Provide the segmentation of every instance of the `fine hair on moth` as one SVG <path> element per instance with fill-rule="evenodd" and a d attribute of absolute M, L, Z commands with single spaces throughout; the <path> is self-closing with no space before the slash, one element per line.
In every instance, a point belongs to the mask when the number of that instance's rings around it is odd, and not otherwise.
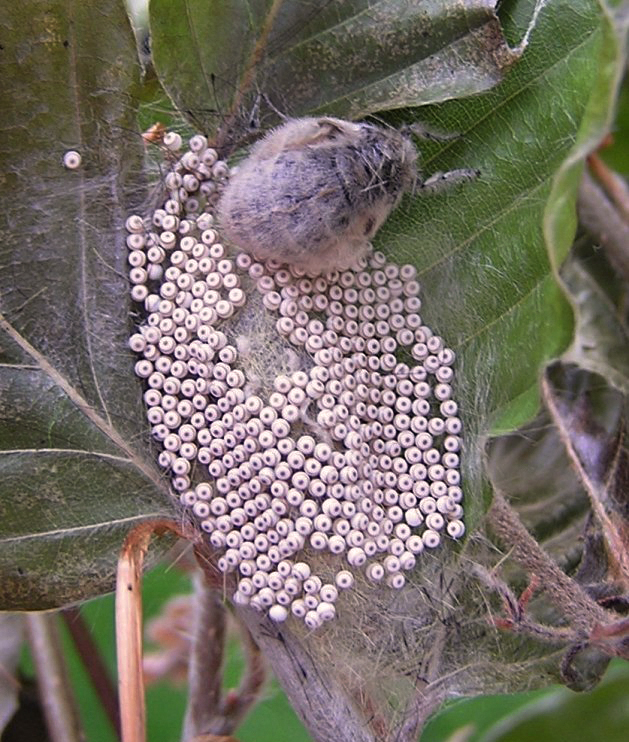
<path fill-rule="evenodd" d="M 436 174 L 423 181 L 417 166 L 418 153 L 410 135 L 416 128 L 397 129 L 366 122 L 355 122 L 325 116 L 290 119 L 274 129 L 252 146 L 249 155 L 235 167 L 218 204 L 218 216 L 222 232 L 229 242 L 262 260 L 271 258 L 313 274 L 351 267 L 369 251 L 373 237 L 406 192 L 435 191 L 447 184 L 477 177 L 479 171 L 463 169 Z"/>

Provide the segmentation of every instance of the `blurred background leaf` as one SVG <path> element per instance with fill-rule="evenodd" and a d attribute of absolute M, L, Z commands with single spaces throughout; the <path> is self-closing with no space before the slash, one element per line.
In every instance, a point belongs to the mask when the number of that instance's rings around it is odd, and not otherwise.
<path fill-rule="evenodd" d="M 621 742 L 625 739 L 629 722 L 629 706 L 626 701 L 629 682 L 629 672 L 626 665 L 610 673 L 595 691 L 580 695 L 564 689 L 560 689 L 528 704 L 481 736 L 479 742 L 534 742 L 541 739 L 570 739 L 585 742 L 594 742 L 602 737 L 608 742 Z"/>
<path fill-rule="evenodd" d="M 421 737 L 421 742 L 436 742 L 462 740 L 467 742 L 538 742 L 552 739 L 585 742 L 596 742 L 602 737 L 610 742 L 623 742 L 626 736 L 627 709 L 620 699 L 629 691 L 629 666 L 621 661 L 614 663 L 597 689 L 588 693 L 578 693 L 557 687 L 542 691 L 505 695 L 484 696 L 480 698 L 453 702 L 429 723 Z"/>

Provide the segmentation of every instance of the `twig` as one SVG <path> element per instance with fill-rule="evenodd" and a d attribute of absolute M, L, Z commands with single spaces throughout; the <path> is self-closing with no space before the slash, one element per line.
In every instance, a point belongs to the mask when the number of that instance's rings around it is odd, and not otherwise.
<path fill-rule="evenodd" d="M 597 153 L 593 153 L 587 159 L 589 167 L 593 175 L 599 182 L 610 199 L 615 205 L 626 221 L 629 221 L 629 188 L 623 179 L 610 168 L 605 163 Z"/>
<path fill-rule="evenodd" d="M 116 689 L 107 667 L 104 662 L 100 651 L 78 608 L 67 608 L 60 613 L 69 632 L 79 655 L 102 705 L 118 738 L 121 739 L 119 707 Z"/>
<path fill-rule="evenodd" d="M 136 529 L 127 537 L 119 560 L 117 574 L 115 615 L 116 619 L 116 639 L 121 725 L 123 742 L 146 742 L 146 713 L 142 669 L 142 613 L 141 582 L 142 566 L 152 533 L 152 529 L 145 528 L 140 531 Z"/>
<path fill-rule="evenodd" d="M 144 560 L 152 535 L 171 532 L 181 537 L 187 537 L 178 524 L 168 520 L 147 521 L 131 531 L 125 540 L 118 563 L 116 590 L 116 638 L 121 727 L 123 742 L 146 742 L 146 713 L 144 687 L 142 669 L 142 614 L 141 577 Z"/>
<path fill-rule="evenodd" d="M 257 701 L 266 678 L 266 670 L 262 654 L 246 626 L 239 619 L 238 621 L 244 649 L 246 666 L 238 689 L 227 696 L 224 701 L 224 709 L 234 721 L 234 729 L 239 723 L 249 710 Z"/>
<path fill-rule="evenodd" d="M 43 707 L 51 742 L 80 742 L 84 739 L 63 656 L 56 613 L 30 613 L 25 615 L 28 639 L 37 672 L 37 678 L 40 700 Z"/>
<path fill-rule="evenodd" d="M 188 670 L 188 702 L 185 717 L 182 740 L 186 740 L 204 733 L 226 733 L 233 730 L 216 729 L 220 714 L 222 686 L 222 666 L 224 654 L 225 634 L 225 610 L 221 602 L 219 593 L 207 585 L 204 574 L 199 571 L 194 580 L 195 597 L 194 604 L 194 622 Z"/>
<path fill-rule="evenodd" d="M 192 736 L 205 734 L 228 735 L 232 733 L 258 698 L 266 677 L 265 669 L 261 653 L 246 627 L 240 624 L 246 659 L 246 664 L 239 688 L 226 694 L 222 692 L 222 665 L 224 652 L 226 612 L 216 582 L 216 576 L 213 572 L 210 556 L 200 544 L 196 551 L 202 570 L 195 581 L 195 621 L 189 666 L 188 702 L 182 739 L 187 742 Z"/>
<path fill-rule="evenodd" d="M 584 634 L 571 628 L 559 627 L 544 625 L 532 620 L 526 611 L 527 606 L 538 583 L 537 577 L 533 575 L 529 584 L 518 599 L 506 583 L 494 573 L 479 565 L 473 565 L 473 573 L 477 578 L 500 596 L 503 606 L 504 616 L 490 618 L 491 622 L 496 628 L 521 634 L 549 643 L 560 645 L 572 644 L 583 641 Z"/>
<path fill-rule="evenodd" d="M 575 627 L 587 634 L 596 623 L 604 624 L 608 623 L 609 617 L 605 610 L 595 603 L 577 583 L 566 575 L 553 561 L 539 545 L 523 525 L 517 514 L 499 490 L 494 487 L 494 499 L 488 515 L 490 524 L 500 539 L 512 546 L 511 556 L 530 573 L 535 573 L 544 587 L 544 591 L 553 597 L 555 606 L 571 619 Z"/>
<path fill-rule="evenodd" d="M 589 233 L 604 247 L 607 257 L 614 268 L 625 281 L 629 281 L 629 222 L 606 196 L 601 186 L 586 172 L 581 183 L 578 203 L 580 220 Z"/>
<path fill-rule="evenodd" d="M 375 737 L 362 709 L 358 709 L 347 688 L 333 670 L 327 670 L 309 652 L 307 644 L 294 635 L 285 624 L 276 624 L 267 617 L 252 608 L 239 606 L 234 609 L 263 651 L 296 711 L 317 742 L 375 742 Z"/>

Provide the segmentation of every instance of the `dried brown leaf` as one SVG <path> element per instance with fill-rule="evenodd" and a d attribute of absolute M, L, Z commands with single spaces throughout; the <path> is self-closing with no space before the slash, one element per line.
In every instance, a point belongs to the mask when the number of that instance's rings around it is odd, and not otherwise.
<path fill-rule="evenodd" d="M 601 528 L 605 543 L 610 575 L 625 591 L 629 590 L 629 456 L 626 444 L 625 419 L 625 402 L 621 393 L 592 381 L 592 377 L 576 368 L 558 363 L 548 368 L 543 378 L 542 387 L 545 403 L 558 429 L 570 460 L 589 496 L 593 513 Z"/>

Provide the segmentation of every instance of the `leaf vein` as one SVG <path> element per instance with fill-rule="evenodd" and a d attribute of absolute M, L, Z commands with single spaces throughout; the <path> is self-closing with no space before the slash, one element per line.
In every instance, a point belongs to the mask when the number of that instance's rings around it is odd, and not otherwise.
<path fill-rule="evenodd" d="M 117 430 L 112 427 L 110 423 L 101 417 L 58 370 L 5 319 L 4 315 L 0 314 L 0 328 L 7 333 L 51 380 L 60 387 L 71 401 L 87 418 L 92 424 L 102 432 L 125 454 L 127 459 L 148 479 L 154 484 L 156 488 L 163 491 L 163 483 L 157 475 L 129 446 Z"/>

